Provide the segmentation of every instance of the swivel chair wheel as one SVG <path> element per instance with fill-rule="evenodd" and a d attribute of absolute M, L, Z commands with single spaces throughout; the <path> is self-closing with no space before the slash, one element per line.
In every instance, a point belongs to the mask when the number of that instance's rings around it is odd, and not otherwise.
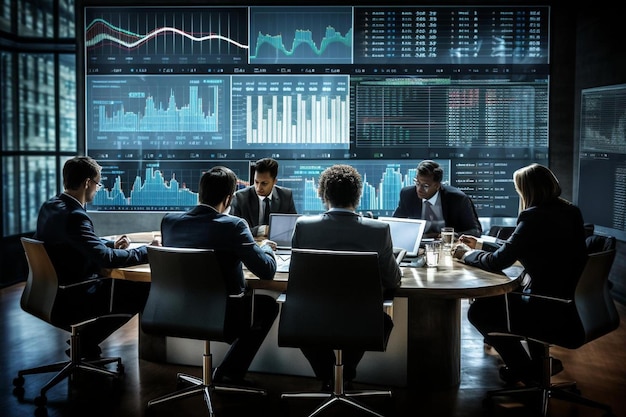
<path fill-rule="evenodd" d="M 22 401 L 24 398 L 25 393 L 25 389 L 21 386 L 18 386 L 13 389 L 13 395 L 17 397 L 18 399 L 18 400 Z"/>
<path fill-rule="evenodd" d="M 46 407 L 37 407 L 34 413 L 35 417 L 48 417 L 48 412 Z"/>
<path fill-rule="evenodd" d="M 42 394 L 42 395 L 35 397 L 34 402 L 34 404 L 38 407 L 45 407 L 47 404 L 47 398 L 46 396 Z"/>
<path fill-rule="evenodd" d="M 13 385 L 16 387 L 23 387 L 25 380 L 23 376 L 19 376 L 13 379 Z"/>
<path fill-rule="evenodd" d="M 15 395 L 20 401 L 24 399 L 25 389 L 23 388 L 25 381 L 25 380 L 23 376 L 20 375 L 13 379 L 13 384 L 15 388 L 13 390 L 13 395 Z"/>

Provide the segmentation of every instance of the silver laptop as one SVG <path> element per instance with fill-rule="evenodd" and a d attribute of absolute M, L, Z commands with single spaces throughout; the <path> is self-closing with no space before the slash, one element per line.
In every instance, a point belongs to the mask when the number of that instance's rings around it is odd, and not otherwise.
<path fill-rule="evenodd" d="M 288 272 L 291 253 L 292 237 L 295 224 L 300 214 L 270 213 L 268 239 L 274 241 L 277 246 L 276 252 L 277 272 Z"/>
<path fill-rule="evenodd" d="M 389 224 L 394 251 L 406 250 L 405 257 L 417 257 L 421 241 L 425 230 L 426 222 L 425 220 L 417 219 L 399 218 L 393 217 L 379 217 L 378 220 Z"/>
<path fill-rule="evenodd" d="M 296 214 L 270 213 L 268 239 L 275 242 L 278 250 L 290 251 L 291 249 L 293 231 L 297 220 L 302 215 Z"/>

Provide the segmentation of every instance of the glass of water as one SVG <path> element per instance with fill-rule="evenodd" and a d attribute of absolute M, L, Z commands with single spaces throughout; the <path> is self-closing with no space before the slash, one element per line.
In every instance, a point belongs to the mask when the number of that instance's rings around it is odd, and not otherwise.
<path fill-rule="evenodd" d="M 440 235 L 441 235 L 441 241 L 443 246 L 443 250 L 446 251 L 451 252 L 452 250 L 455 235 L 454 234 L 454 228 L 452 227 L 442 227 Z"/>
<path fill-rule="evenodd" d="M 425 245 L 425 249 L 426 263 L 427 267 L 434 267 L 438 266 L 441 248 L 440 242 L 427 242 Z"/>

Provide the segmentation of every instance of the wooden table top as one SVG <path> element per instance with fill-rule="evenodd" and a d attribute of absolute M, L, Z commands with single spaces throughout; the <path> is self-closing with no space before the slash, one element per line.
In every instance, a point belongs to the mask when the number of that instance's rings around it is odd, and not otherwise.
<path fill-rule="evenodd" d="M 489 272 L 465 264 L 459 261 L 453 261 L 450 266 L 433 268 L 421 267 L 402 267 L 403 276 L 401 286 L 395 295 L 409 297 L 418 296 L 452 298 L 473 298 L 503 294 L 512 290 L 517 287 L 518 283 L 519 268 L 513 267 L 501 274 Z M 261 280 L 244 268 L 244 275 L 250 288 L 257 289 L 263 289 L 282 292 L 286 290 L 288 281 L 288 273 L 276 273 L 273 280 Z M 150 268 L 148 264 L 131 267 L 112 269 L 111 276 L 115 278 L 142 281 L 150 281 Z"/>

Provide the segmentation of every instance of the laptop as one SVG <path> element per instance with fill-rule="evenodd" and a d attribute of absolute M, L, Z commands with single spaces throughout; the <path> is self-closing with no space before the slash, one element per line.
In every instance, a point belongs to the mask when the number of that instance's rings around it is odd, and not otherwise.
<path fill-rule="evenodd" d="M 394 251 L 406 250 L 405 257 L 417 257 L 419 251 L 420 245 L 426 226 L 426 220 L 390 217 L 379 217 L 378 220 L 389 224 Z"/>
<path fill-rule="evenodd" d="M 277 272 L 288 272 L 291 253 L 292 236 L 296 221 L 302 215 L 298 214 L 270 213 L 268 239 L 275 242 L 277 246 L 276 250 Z"/>
<path fill-rule="evenodd" d="M 277 246 L 277 250 L 282 250 L 287 252 L 291 252 L 292 236 L 296 221 L 302 215 L 299 214 L 270 213 L 268 239 L 275 242 Z"/>

